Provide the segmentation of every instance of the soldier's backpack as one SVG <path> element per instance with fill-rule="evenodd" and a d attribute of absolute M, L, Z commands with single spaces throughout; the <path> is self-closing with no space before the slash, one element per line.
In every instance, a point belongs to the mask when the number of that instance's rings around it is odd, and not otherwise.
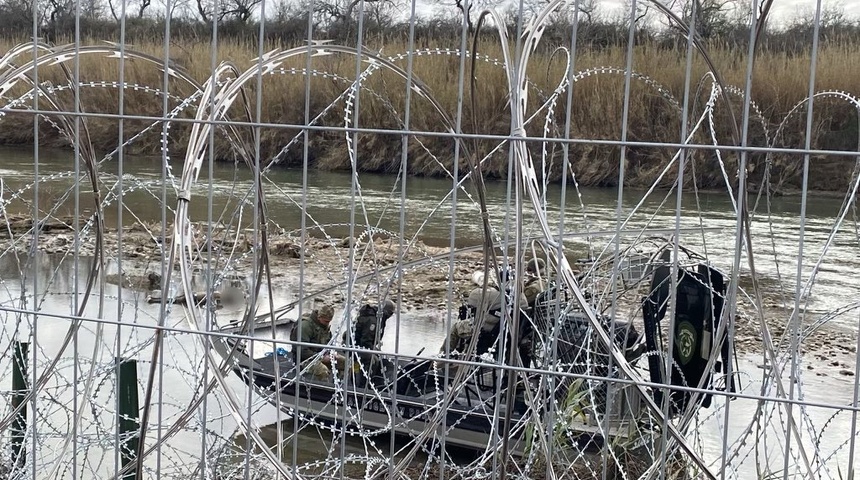
<path fill-rule="evenodd" d="M 355 321 L 355 346 L 371 349 L 375 348 L 376 343 L 382 338 L 388 316 L 383 312 L 379 312 L 378 307 L 366 304 L 358 310 L 358 316 Z"/>

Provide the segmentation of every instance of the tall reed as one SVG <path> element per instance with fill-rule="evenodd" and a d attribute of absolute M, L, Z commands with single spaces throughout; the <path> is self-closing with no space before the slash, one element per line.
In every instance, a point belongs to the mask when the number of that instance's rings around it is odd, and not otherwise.
<path fill-rule="evenodd" d="M 591 75 L 576 81 L 570 110 L 571 138 L 590 140 L 621 140 L 624 129 L 630 142 L 681 142 L 681 112 L 667 96 L 681 102 L 685 85 L 685 53 L 648 44 L 633 48 L 633 70 L 666 89 L 662 92 L 635 78 L 631 87 L 628 123 L 624 125 L 624 76 L 617 72 Z M 355 78 L 356 60 L 352 56 L 336 54 L 311 59 L 310 95 L 305 98 L 304 55 L 286 61 L 260 81 L 260 122 L 276 126 L 260 127 L 261 153 L 266 159 L 278 153 L 287 142 L 300 133 L 307 101 L 312 119 L 323 112 L 316 125 L 322 127 L 356 126 L 354 115 L 347 118 L 344 92 Z M 451 119 L 462 108 L 462 132 L 506 136 L 510 130 L 507 81 L 504 66 L 480 57 L 475 72 L 474 92 L 468 78 L 471 59 L 462 73 L 458 55 L 434 53 L 414 55 L 414 78 L 424 84 Z M 357 126 L 392 131 L 388 134 L 356 134 L 357 167 L 362 171 L 389 172 L 399 168 L 406 104 L 405 81 L 391 72 L 380 70 L 365 78 L 359 96 Z M 750 122 L 750 145 L 766 146 L 765 127 L 771 135 L 792 108 L 807 97 L 811 55 L 761 52 L 753 71 L 752 98 L 763 116 Z M 815 103 L 812 145 L 816 149 L 857 150 L 857 110 L 844 102 L 823 98 Z M 836 42 L 819 49 L 815 90 L 841 90 L 859 94 L 855 79 L 860 77 L 860 45 Z M 583 185 L 615 185 L 621 156 L 619 147 L 590 142 L 570 145 L 571 170 Z M 444 136 L 415 135 L 408 141 L 410 174 L 439 175 L 452 168 L 453 140 Z M 531 84 L 529 106 L 531 112 L 541 106 L 565 74 L 565 60 L 560 52 L 544 49 L 534 54 L 527 70 Z M 313 130 L 309 136 L 310 162 L 315 169 L 345 169 L 351 167 L 344 131 Z M 628 148 L 626 158 L 626 181 L 631 185 L 650 184 L 676 150 L 666 146 Z M 214 66 L 211 44 L 186 42 L 170 45 L 171 61 L 204 85 Z M 746 51 L 718 47 L 710 52 L 726 83 L 742 89 L 746 81 Z M 119 114 L 118 88 L 98 85 L 81 88 L 81 105 L 87 113 Z M 157 118 L 164 114 L 161 97 L 150 89 L 128 88 L 125 93 L 124 114 Z M 624 68 L 626 49 L 579 50 L 574 58 L 576 72 L 599 67 Z M 31 144 L 33 115 L 22 109 L 0 123 L 0 143 Z M 412 95 L 408 128 L 421 132 L 444 132 L 443 121 L 426 100 Z M 247 42 L 220 39 L 214 62 L 229 61 L 242 70 L 253 66 L 258 50 Z M 119 78 L 118 61 L 100 56 L 81 57 L 81 82 L 113 82 Z M 119 139 L 117 118 L 88 118 L 91 140 L 102 153 L 115 148 Z M 160 68 L 132 59 L 125 64 L 125 78 L 130 83 L 160 90 L 164 80 Z M 545 113 L 530 123 L 527 134 L 541 138 L 548 123 L 549 137 L 562 137 L 566 120 L 566 95 L 561 95 L 549 123 Z M 848 157 L 817 158 L 821 169 L 814 172 L 811 187 L 824 190 L 842 188 L 845 174 L 834 183 L 832 175 L 844 169 Z M 697 55 L 693 60 L 691 119 L 699 117 L 710 90 L 705 62 Z M 724 180 L 712 151 L 693 154 L 699 187 L 719 187 Z M 790 119 L 775 145 L 783 147 L 802 147 L 806 113 L 802 109 Z M 547 161 L 545 168 L 551 180 L 561 178 L 561 147 L 550 145 L 544 158 L 539 142 L 529 144 L 536 162 Z M 800 156 L 784 156 L 771 159 L 783 187 L 797 186 Z M 160 126 L 127 148 L 129 154 L 160 154 Z M 732 144 L 730 117 L 723 102 L 715 111 L 716 137 L 721 144 Z M 186 122 L 173 125 L 169 145 L 172 156 L 182 153 L 191 125 Z M 507 171 L 507 153 L 504 147 L 493 154 L 485 169 L 489 177 L 504 177 Z M 169 110 L 195 91 L 190 86 L 171 80 Z M 480 157 L 492 152 L 497 140 L 468 140 L 467 149 Z M 294 166 L 302 163 L 302 144 L 297 142 L 281 155 L 283 165 Z M 59 67 L 42 67 L 38 76 L 56 86 L 67 82 Z M 69 143 L 49 127 L 40 129 L 44 145 L 61 147 Z M 258 85 L 256 79 L 247 84 L 245 95 L 255 121 Z M 484 40 L 477 53 L 501 61 L 501 46 Z M 406 43 L 369 46 L 390 57 L 407 51 Z M 132 48 L 161 58 L 164 46 L 154 43 L 133 44 Z M 126 136 L 152 123 L 148 120 L 128 119 L 125 123 Z M 760 181 L 765 157 L 753 155 L 752 180 Z M 69 89 L 55 94 L 64 109 L 72 109 L 73 95 Z M 240 122 L 249 119 L 237 102 L 229 113 L 231 121 Z M 231 151 L 219 137 L 216 154 L 223 159 L 234 159 Z M 742 111 L 742 98 L 729 96 L 738 119 Z M 462 75 L 466 75 L 462 107 L 458 107 L 458 89 Z M 250 126 L 237 127 L 248 142 L 254 137 Z M 711 144 L 710 133 L 696 136 L 693 143 Z M 186 121 L 196 114 L 192 105 L 178 116 Z M 456 49 L 456 38 L 438 47 Z M 18 88 L 6 101 L 26 93 Z M 357 67 L 364 72 L 370 64 L 362 61 Z M 406 69 L 405 57 L 393 61 Z M 734 168 L 727 155 L 728 169 Z M 269 45 L 266 50 L 285 46 Z"/>

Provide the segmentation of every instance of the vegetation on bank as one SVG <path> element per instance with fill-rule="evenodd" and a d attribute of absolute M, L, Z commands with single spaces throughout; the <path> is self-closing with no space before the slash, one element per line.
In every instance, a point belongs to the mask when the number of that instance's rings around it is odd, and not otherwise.
<path fill-rule="evenodd" d="M 404 79 L 388 71 L 376 71 L 364 81 L 358 104 L 358 127 L 393 131 L 389 133 L 361 133 L 351 137 L 338 130 L 311 130 L 306 137 L 310 168 L 351 169 L 348 147 L 353 141 L 359 171 L 396 172 L 400 165 L 407 97 Z M 802 148 L 805 142 L 806 108 L 791 110 L 808 96 L 811 59 L 809 48 L 797 48 L 797 38 L 778 44 L 766 41 L 756 60 L 751 92 L 754 106 L 749 133 L 749 145 Z M 626 139 L 633 142 L 680 143 L 682 131 L 680 106 L 685 91 L 685 44 L 644 34 L 633 49 L 635 78 L 631 87 Z M 575 81 L 570 111 L 570 138 L 619 141 L 623 136 L 625 44 L 611 36 L 607 44 L 582 43 L 574 59 L 574 72 L 594 72 Z M 305 141 L 299 126 L 305 124 L 305 56 L 299 54 L 260 81 L 250 80 L 245 91 L 251 119 L 272 125 L 259 128 L 261 159 L 277 156 L 285 167 L 303 166 Z M 475 76 L 475 92 L 467 81 L 462 110 L 462 132 L 506 136 L 511 131 L 505 70 L 493 61 L 503 56 L 497 38 L 487 32 L 480 41 Z M 232 34 L 220 32 L 217 45 L 179 28 L 169 44 L 170 59 L 202 85 L 218 62 L 230 61 L 242 69 L 251 67 L 259 53 L 302 44 L 296 39 L 270 38 L 261 47 L 251 35 L 241 35 L 242 27 Z M 356 75 L 357 63 L 351 55 L 314 56 L 307 113 L 317 126 L 340 128 L 355 120 L 343 94 Z M 436 52 L 459 47 L 459 34 L 437 35 L 427 28 L 420 30 L 415 44 L 414 73 L 452 119 L 456 117 L 461 62 L 457 54 Z M 843 91 L 860 95 L 860 41 L 855 28 L 829 36 L 819 46 L 814 91 Z M 815 100 L 811 145 L 813 149 L 858 151 L 858 113 L 854 105 L 834 95 Z M 100 55 L 81 57 L 81 109 L 89 113 L 120 114 L 118 89 L 109 83 L 120 79 L 119 61 Z M 135 86 L 125 89 L 122 114 L 157 118 L 166 114 L 160 93 L 165 78 L 159 68 L 139 60 L 125 61 L 124 79 Z M 621 152 L 618 146 L 586 142 L 569 145 L 570 170 L 581 185 L 612 186 L 618 182 Z M 529 65 L 529 112 L 536 112 L 565 76 L 565 58 L 555 47 L 569 43 L 558 30 L 551 30 Z M 415 135 L 405 140 L 410 175 L 444 175 L 453 168 L 454 143 L 445 136 Z M 727 97 L 738 120 L 742 114 L 748 49 L 724 38 L 710 41 L 710 54 L 726 83 L 739 89 Z M 637 146 L 626 149 L 625 183 L 633 186 L 650 185 L 677 150 L 671 147 Z M 771 162 L 771 186 L 777 191 L 799 188 L 803 162 L 802 155 L 750 155 L 751 182 L 762 183 L 766 162 Z M 820 190 L 842 190 L 848 184 L 853 156 L 814 156 L 809 188 Z M 726 184 L 719 160 L 711 149 L 691 152 L 686 175 L 700 188 L 721 188 Z M 405 69 L 409 45 L 401 31 L 393 27 L 387 34 L 367 35 L 365 45 Z M 712 89 L 705 63 L 698 54 L 693 61 L 688 130 L 699 119 Z M 566 121 L 567 93 L 563 93 L 548 117 L 545 110 L 527 126 L 528 136 L 563 138 Z M 500 140 L 469 140 L 464 145 L 479 158 L 491 155 L 484 169 L 488 177 L 507 176 L 508 155 L 506 146 L 492 153 Z M 85 121 L 90 138 L 98 152 L 108 153 L 118 145 L 120 122 L 115 118 L 89 118 Z M 561 179 L 564 153 L 560 143 L 529 142 L 538 169 L 554 180 Z M 409 106 L 409 128 L 421 132 L 445 132 L 443 122 L 427 101 L 413 94 Z M 11 114 L 0 125 L 0 144 L 33 143 L 32 113 Z M 128 154 L 160 155 L 162 127 L 157 125 L 126 148 Z M 723 145 L 734 145 L 728 105 L 719 100 L 714 113 L 714 137 Z M 172 123 L 168 145 L 171 157 L 178 160 L 189 138 L 190 122 Z M 166 49 L 160 39 L 139 35 L 126 47 L 162 58 Z M 195 93 L 193 87 L 171 80 L 167 113 Z M 46 118 L 39 129 L 42 145 L 61 147 L 69 145 Z M 55 86 L 68 83 L 58 67 L 41 67 L 38 78 Z M 129 118 L 122 123 L 123 139 L 128 139 L 154 122 Z M 214 138 L 218 159 L 238 160 L 220 134 Z M 737 169 L 736 155 L 723 151 L 722 163 L 732 182 Z M 53 93 L 64 109 L 73 110 L 73 94 L 69 89 Z M 706 121 L 692 142 L 710 146 L 713 140 Z M 236 122 L 250 119 L 238 101 L 228 114 Z M 254 130 L 243 126 L 238 132 L 253 146 Z M 106 36 L 93 35 L 82 43 L 98 46 Z M 188 121 L 196 112 L 189 106 L 177 116 Z M 7 102 L 27 92 L 20 88 L 7 97 Z M 664 177 L 664 186 L 676 180 L 675 172 Z"/>

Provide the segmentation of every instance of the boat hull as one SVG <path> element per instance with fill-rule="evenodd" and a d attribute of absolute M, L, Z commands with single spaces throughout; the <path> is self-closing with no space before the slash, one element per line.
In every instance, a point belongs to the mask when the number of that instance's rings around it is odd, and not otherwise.
<path fill-rule="evenodd" d="M 261 368 L 250 369 L 237 366 L 236 371 L 247 383 L 252 384 L 274 405 L 301 422 L 329 428 L 333 426 L 352 435 L 366 438 L 394 434 L 403 439 L 422 443 L 427 448 L 453 447 L 484 451 L 501 448 L 502 434 L 507 428 L 508 452 L 522 455 L 526 450 L 529 430 L 545 423 L 531 421 L 546 413 L 528 406 L 521 391 L 516 392 L 510 415 L 506 415 L 504 389 L 487 390 L 476 383 L 467 382 L 456 390 L 433 390 L 422 395 L 405 395 L 397 393 L 393 382 L 381 385 L 348 379 L 335 383 L 321 382 L 303 377 L 296 383 L 291 361 L 283 356 L 279 361 L 280 383 L 271 368 L 264 367 L 268 361 L 273 365 L 275 361 L 271 358 L 253 360 Z M 624 431 L 618 424 L 611 426 L 608 435 L 604 435 L 600 425 L 589 424 L 585 419 L 576 418 L 569 421 L 564 436 L 578 448 L 601 447 L 605 437 L 622 436 Z"/>

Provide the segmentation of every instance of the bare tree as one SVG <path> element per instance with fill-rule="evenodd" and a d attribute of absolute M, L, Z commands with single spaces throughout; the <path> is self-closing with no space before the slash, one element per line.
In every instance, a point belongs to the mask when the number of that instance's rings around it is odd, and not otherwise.
<path fill-rule="evenodd" d="M 357 15 L 357 10 L 359 7 L 364 8 L 365 14 L 369 14 L 374 20 L 383 20 L 386 16 L 390 17 L 393 12 L 397 10 L 401 3 L 401 0 L 321 0 L 312 2 L 312 6 L 308 3 L 304 4 L 313 9 L 313 13 L 316 18 L 322 25 L 329 26 L 345 25 L 354 21 Z"/>
<path fill-rule="evenodd" d="M 113 0 L 107 0 L 108 9 L 109 9 L 111 16 L 115 21 L 119 22 L 121 13 L 117 11 L 116 7 L 114 5 Z"/>
<path fill-rule="evenodd" d="M 642 0 L 637 0 L 635 4 L 635 12 L 632 0 L 623 0 L 620 12 L 613 22 L 623 26 L 626 31 L 632 25 L 636 28 L 646 28 L 647 24 L 650 20 L 651 10 L 650 3 Z"/>
<path fill-rule="evenodd" d="M 731 24 L 729 13 L 733 4 L 732 0 L 693 0 L 685 13 L 685 17 L 689 19 L 693 13 L 692 4 L 695 4 L 696 22 L 696 30 L 700 37 L 707 40 L 713 38 L 723 35 L 730 30 Z"/>
<path fill-rule="evenodd" d="M 733 13 L 739 8 L 743 9 L 736 0 L 676 0 L 669 5 L 671 9 L 679 15 L 688 26 L 694 26 L 696 34 L 700 39 L 707 40 L 723 36 L 731 31 L 734 25 Z M 670 27 L 677 28 L 673 21 L 668 23 Z"/>
<path fill-rule="evenodd" d="M 274 3 L 275 20 L 278 22 L 285 22 L 297 16 L 301 12 L 297 12 L 289 0 L 276 0 Z"/>
<path fill-rule="evenodd" d="M 48 0 L 47 2 L 41 3 L 44 13 L 39 17 L 47 19 L 44 28 L 44 32 L 47 39 L 51 41 L 67 28 L 67 24 L 74 20 L 74 0 Z"/>
<path fill-rule="evenodd" d="M 4 31 L 25 33 L 29 31 L 33 16 L 33 4 L 31 0 L 5 0 L 0 5 L 0 26 Z"/>
<path fill-rule="evenodd" d="M 194 13 L 189 0 L 157 0 L 158 6 L 161 6 L 160 10 L 164 13 L 166 19 L 171 19 L 193 17 Z"/>
<path fill-rule="evenodd" d="M 738 27 L 743 27 L 748 28 L 758 17 L 761 12 L 757 13 L 753 11 L 753 6 L 751 0 L 738 0 L 733 3 L 726 15 L 729 23 L 737 28 Z"/>
<path fill-rule="evenodd" d="M 226 20 L 230 19 L 245 23 L 253 16 L 255 10 L 262 1 L 263 0 L 222 0 L 219 15 L 219 20 Z"/>
<path fill-rule="evenodd" d="M 590 24 L 596 22 L 601 15 L 598 0 L 571 0 L 567 5 L 551 13 L 551 23 L 558 25 L 565 25 L 569 26 L 573 24 L 574 20 L 581 24 Z M 549 0 L 532 0 L 524 2 L 524 10 L 530 14 L 535 14 L 544 8 L 549 2 Z M 517 13 L 518 5 L 509 5 L 509 12 Z"/>
<path fill-rule="evenodd" d="M 214 6 L 212 0 L 195 0 L 197 11 L 201 21 L 205 23 L 209 23 L 214 15 Z"/>
<path fill-rule="evenodd" d="M 375 25 L 380 26 L 388 25 L 394 22 L 394 14 L 397 9 L 394 6 L 393 2 L 380 2 L 372 2 L 367 5 L 365 9 L 368 17 Z"/>
<path fill-rule="evenodd" d="M 825 1 L 822 5 L 819 19 L 820 23 L 820 28 L 825 29 L 850 23 L 848 19 L 843 5 L 837 1 Z M 815 9 L 814 5 L 798 6 L 795 14 L 789 22 L 789 28 L 796 26 L 805 26 L 811 29 L 815 16 Z"/>
<path fill-rule="evenodd" d="M 137 18 L 143 18 L 152 3 L 152 0 L 139 0 L 138 2 L 126 1 L 124 12 L 122 9 L 123 0 L 106 0 L 109 11 L 115 21 L 119 22 L 122 16 L 130 17 L 131 16 L 130 12 L 134 12 Z M 115 6 L 114 1 L 119 4 Z M 95 1 L 93 0 L 85 0 L 88 1 Z"/>
<path fill-rule="evenodd" d="M 138 4 L 138 8 L 137 15 L 138 18 L 142 18 L 144 15 L 146 10 L 150 7 L 151 3 L 151 0 L 140 0 Z"/>
<path fill-rule="evenodd" d="M 198 17 L 205 23 L 209 23 L 214 20 L 222 21 L 231 20 L 246 23 L 251 19 L 262 0 L 195 0 L 195 4 Z"/>
<path fill-rule="evenodd" d="M 98 19 L 102 17 L 104 12 L 104 4 L 101 3 L 101 0 L 82 0 L 80 4 L 81 16 L 88 19 Z"/>
<path fill-rule="evenodd" d="M 490 8 L 495 8 L 503 12 L 507 18 L 505 23 L 510 24 L 515 21 L 519 11 L 518 2 L 507 2 L 504 0 L 430 0 L 430 4 L 439 7 L 449 8 L 454 7 L 459 13 L 458 17 L 462 20 L 464 19 L 470 32 L 474 27 L 474 21 L 481 11 Z M 534 11 L 536 5 L 545 0 L 525 0 L 525 11 Z"/>

